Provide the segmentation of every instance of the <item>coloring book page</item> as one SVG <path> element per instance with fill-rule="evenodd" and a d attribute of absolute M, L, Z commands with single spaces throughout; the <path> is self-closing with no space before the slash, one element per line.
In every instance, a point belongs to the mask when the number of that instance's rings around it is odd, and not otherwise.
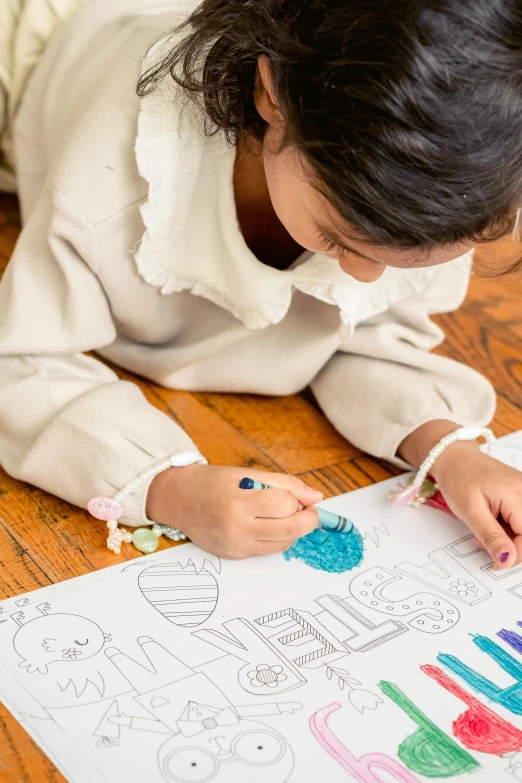
<path fill-rule="evenodd" d="M 522 566 L 496 572 L 465 526 L 446 512 L 432 507 L 392 507 L 386 496 L 405 482 L 401 477 L 326 501 L 325 507 L 352 519 L 363 543 L 362 561 L 342 574 L 311 568 L 304 559 L 270 555 L 239 562 L 224 561 L 187 544 L 0 602 L 0 698 L 71 783 L 304 783 L 352 781 L 363 783 L 409 783 L 448 778 L 494 783 L 522 780 Z M 522 432 L 499 441 L 496 456 L 522 470 Z"/>

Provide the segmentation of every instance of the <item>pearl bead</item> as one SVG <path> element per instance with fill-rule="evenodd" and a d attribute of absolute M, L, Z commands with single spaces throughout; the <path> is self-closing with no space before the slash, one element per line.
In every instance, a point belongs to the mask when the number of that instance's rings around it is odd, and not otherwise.
<path fill-rule="evenodd" d="M 421 488 L 435 462 L 447 447 L 458 441 L 468 441 L 483 437 L 486 442 L 486 450 L 488 454 L 491 454 L 495 446 L 496 440 L 494 434 L 490 428 L 472 427 L 462 427 L 443 437 L 439 443 L 435 445 L 421 465 L 413 481 L 412 488 Z M 425 498 L 418 498 L 414 499 L 407 496 L 411 489 L 396 493 L 390 493 L 390 499 L 397 503 L 398 498 L 402 500 L 402 504 L 406 503 L 418 507 L 425 502 Z"/>
<path fill-rule="evenodd" d="M 137 535 L 118 528 L 117 519 L 124 513 L 120 503 L 141 484 L 171 467 L 184 466 L 196 463 L 207 465 L 208 461 L 200 454 L 196 452 L 181 452 L 162 460 L 154 466 L 149 467 L 131 480 L 111 498 L 97 497 L 89 501 L 89 511 L 98 518 L 106 520 L 109 533 L 106 547 L 119 554 L 121 543 L 139 542 L 154 551 L 154 539 L 149 539 L 142 533 Z M 157 546 L 157 540 L 163 533 L 175 541 L 186 540 L 186 535 L 169 526 L 158 526 L 154 525 L 152 531 L 146 531 L 155 537 Z M 111 516 L 107 519 L 109 509 Z M 141 535 L 143 541 L 139 540 Z"/>
<path fill-rule="evenodd" d="M 195 452 L 181 452 L 171 456 L 169 460 L 168 460 L 172 466 L 185 466 L 196 463 L 200 457 L 199 453 Z"/>
<path fill-rule="evenodd" d="M 480 427 L 462 427 L 454 433 L 456 440 L 463 441 L 471 441 L 475 440 L 485 433 L 484 429 Z"/>

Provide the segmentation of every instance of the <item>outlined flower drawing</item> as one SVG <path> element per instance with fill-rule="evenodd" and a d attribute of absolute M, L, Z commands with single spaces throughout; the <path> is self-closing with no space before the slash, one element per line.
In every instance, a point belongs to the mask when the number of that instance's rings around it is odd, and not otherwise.
<path fill-rule="evenodd" d="M 270 688 L 277 688 L 279 684 L 285 681 L 287 677 L 284 673 L 283 667 L 279 665 L 270 666 L 266 664 L 258 664 L 255 670 L 248 672 L 248 676 L 253 686 L 258 687 L 266 686 Z"/>
<path fill-rule="evenodd" d="M 326 665 L 326 676 L 331 680 L 334 674 L 337 679 L 337 683 L 340 690 L 346 690 L 349 700 L 354 707 L 362 714 L 365 709 L 373 710 L 377 709 L 378 705 L 384 703 L 381 697 L 365 689 L 357 687 L 363 685 L 360 681 L 352 676 L 347 670 L 329 665 Z"/>
<path fill-rule="evenodd" d="M 476 598 L 478 593 L 478 588 L 475 583 L 462 578 L 458 578 L 450 583 L 450 591 L 456 594 L 460 598 L 464 598 L 468 597 L 472 598 Z"/>
<path fill-rule="evenodd" d="M 78 656 L 82 655 L 81 654 L 81 651 L 73 647 L 70 647 L 72 648 L 62 650 L 62 659 L 76 660 Z"/>
<path fill-rule="evenodd" d="M 373 710 L 377 709 L 377 706 L 384 703 L 381 697 L 369 691 L 361 689 L 353 689 L 348 693 L 348 698 L 352 705 L 362 714 L 365 709 Z"/>

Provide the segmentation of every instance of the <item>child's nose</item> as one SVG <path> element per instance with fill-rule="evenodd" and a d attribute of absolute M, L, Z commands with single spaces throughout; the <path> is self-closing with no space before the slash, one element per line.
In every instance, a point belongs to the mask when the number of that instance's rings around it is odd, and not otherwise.
<path fill-rule="evenodd" d="M 367 261 L 363 259 L 349 258 L 345 256 L 339 256 L 338 260 L 342 271 L 349 275 L 359 282 L 370 283 L 377 281 L 383 274 L 386 268 L 385 264 L 378 264 Z"/>

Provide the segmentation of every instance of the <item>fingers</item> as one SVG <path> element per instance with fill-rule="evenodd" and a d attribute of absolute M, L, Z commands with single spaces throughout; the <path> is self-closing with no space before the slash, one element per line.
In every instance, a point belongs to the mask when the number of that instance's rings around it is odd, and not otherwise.
<path fill-rule="evenodd" d="M 283 474 L 260 471 L 255 471 L 254 478 L 270 486 L 290 493 L 304 506 L 309 506 L 319 502 L 324 497 L 323 493 L 310 487 L 300 479 L 294 476 Z"/>
<path fill-rule="evenodd" d="M 309 507 L 286 518 L 279 519 L 269 518 L 256 518 L 252 531 L 254 537 L 259 543 L 274 542 L 286 542 L 286 549 L 299 538 L 307 535 L 318 527 L 319 521 L 317 510 L 313 507 Z"/>
<path fill-rule="evenodd" d="M 499 564 L 493 561 L 493 566 L 495 570 L 500 570 L 503 568 L 516 566 L 522 563 L 522 535 L 515 531 L 522 530 L 522 511 L 518 511 L 518 506 L 506 515 L 509 519 L 509 524 L 501 516 L 499 524 L 501 528 L 513 543 L 516 550 L 516 560 L 505 560 L 510 565 Z M 473 540 L 475 545 L 485 549 L 484 545 L 476 536 Z"/>
<path fill-rule="evenodd" d="M 275 488 L 268 490 L 248 490 L 248 496 L 242 497 L 242 500 L 248 502 L 248 513 L 256 517 L 267 518 L 283 518 L 290 517 L 300 510 L 301 505 L 296 497 L 290 492 Z"/>
<path fill-rule="evenodd" d="M 508 562 L 510 566 L 517 565 L 522 561 L 522 539 L 521 535 L 522 529 L 522 509 L 517 499 L 510 498 L 503 498 L 501 505 L 501 518 L 505 529 L 512 541 L 516 549 L 516 560 Z"/>
<path fill-rule="evenodd" d="M 469 519 L 464 519 L 480 543 L 488 552 L 491 556 L 495 565 L 501 569 L 509 568 L 517 562 L 518 555 L 517 546 L 490 511 L 489 506 L 482 496 L 471 510 Z"/>

